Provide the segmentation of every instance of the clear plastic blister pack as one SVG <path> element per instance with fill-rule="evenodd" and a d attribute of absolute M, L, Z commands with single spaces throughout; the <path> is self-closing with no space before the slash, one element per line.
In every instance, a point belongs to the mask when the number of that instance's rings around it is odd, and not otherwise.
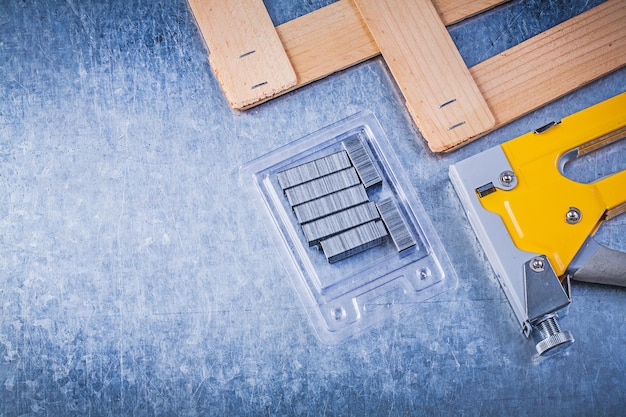
<path fill-rule="evenodd" d="M 337 343 L 413 304 L 430 298 L 456 285 L 456 276 L 429 220 L 374 114 L 370 112 L 363 112 L 289 144 L 243 166 L 240 171 L 244 182 L 253 187 L 261 202 L 260 206 L 272 223 L 269 228 L 278 242 L 286 265 L 290 269 L 293 283 L 321 340 L 327 343 Z"/>

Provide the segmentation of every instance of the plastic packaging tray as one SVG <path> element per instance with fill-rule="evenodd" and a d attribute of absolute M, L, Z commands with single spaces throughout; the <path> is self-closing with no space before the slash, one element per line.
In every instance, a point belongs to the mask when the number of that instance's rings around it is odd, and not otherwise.
<path fill-rule="evenodd" d="M 321 341 L 332 344 L 338 342 L 390 317 L 403 309 L 441 293 L 456 285 L 456 275 L 438 238 L 422 206 L 410 184 L 377 119 L 372 112 L 362 112 L 276 150 L 241 167 L 240 173 L 245 184 L 251 186 L 260 200 L 261 212 L 266 213 L 271 221 L 270 229 L 280 248 L 285 265 L 290 269 L 292 280 Z M 331 264 L 322 250 L 316 246 L 311 247 L 278 179 L 278 173 L 341 151 L 345 142 L 359 138 L 382 179 L 380 183 L 367 189 L 367 196 L 371 202 L 378 203 L 391 198 L 416 244 L 400 252 L 389 236 L 380 244 Z"/>

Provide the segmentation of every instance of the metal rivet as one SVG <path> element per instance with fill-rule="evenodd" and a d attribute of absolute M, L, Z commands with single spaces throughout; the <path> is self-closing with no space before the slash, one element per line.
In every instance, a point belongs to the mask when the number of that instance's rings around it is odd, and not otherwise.
<path fill-rule="evenodd" d="M 566 214 L 566 222 L 569 224 L 576 224 L 581 221 L 582 215 L 579 209 L 575 207 L 570 207 L 567 213 Z"/>
<path fill-rule="evenodd" d="M 530 263 L 530 268 L 535 272 L 543 272 L 544 270 L 544 262 L 542 258 L 534 258 Z"/>
<path fill-rule="evenodd" d="M 515 178 L 515 174 L 511 171 L 510 170 L 506 170 L 501 173 L 499 177 L 500 182 L 503 186 L 510 187 L 513 182 Z"/>

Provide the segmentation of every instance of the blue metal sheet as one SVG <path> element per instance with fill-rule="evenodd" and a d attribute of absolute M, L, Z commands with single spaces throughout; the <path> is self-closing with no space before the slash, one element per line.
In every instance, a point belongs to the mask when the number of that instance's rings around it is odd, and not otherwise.
<path fill-rule="evenodd" d="M 616 72 L 450 154 L 433 156 L 414 126 L 382 59 L 373 59 L 245 112 L 231 111 L 208 64 L 204 45 L 186 1 L 111 0 L 107 1 L 45 1 L 2 1 L 0 14 L 0 415 L 183 415 L 187 416 L 226 415 L 620 415 L 626 402 L 624 344 L 626 308 L 623 289 L 576 283 L 566 325 L 579 339 L 565 356 L 533 363 L 533 344 L 519 336 L 512 314 L 446 176 L 450 164 L 626 90 L 626 69 Z M 375 111 L 443 241 L 460 280 L 457 288 L 414 308 L 381 326 L 331 348 L 318 343 L 265 226 L 242 187 L 237 168 L 243 163 L 362 110 Z M 600 1 L 514 1 L 450 29 L 465 61 L 472 65 Z M 621 215 L 605 224 L 595 238 L 614 249 L 626 250 L 625 220 Z M 267 1 L 278 22 L 327 3 Z M 623 151 L 594 155 L 590 169 L 623 166 Z M 370 302 L 383 310 L 402 287 Z"/>

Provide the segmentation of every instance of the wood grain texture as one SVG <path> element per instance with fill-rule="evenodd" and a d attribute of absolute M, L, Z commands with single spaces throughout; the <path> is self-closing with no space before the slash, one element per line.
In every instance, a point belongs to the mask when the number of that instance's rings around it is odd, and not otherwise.
<path fill-rule="evenodd" d="M 354 0 L 377 43 L 386 62 L 406 100 L 406 104 L 422 134 L 434 152 L 443 151 L 491 129 L 494 125 L 495 120 L 436 10 L 430 1 Z"/>
<path fill-rule="evenodd" d="M 622 0 L 609 0 L 601 4 L 481 63 L 469 69 L 472 75 L 496 117 L 496 127 L 503 125 L 598 78 L 626 65 L 626 3 Z"/>
<path fill-rule="evenodd" d="M 304 85 L 378 55 L 380 52 L 354 4 L 348 0 L 341 0 L 316 11 L 278 26 L 276 29 L 295 71 L 297 75 L 297 87 Z"/>
<path fill-rule="evenodd" d="M 228 7 L 216 0 L 188 0 L 210 51 L 210 61 L 233 109 L 245 109 L 378 55 L 381 51 L 352 0 L 342 0 L 274 28 L 261 1 L 249 0 L 251 7 Z M 610 0 L 469 69 L 469 73 L 495 119 L 494 125 L 483 133 L 503 125 L 594 80 L 626 65 L 626 3 L 619 0 Z M 494 0 L 476 0 L 468 4 L 460 0 L 432 0 L 441 22 L 450 24 L 490 8 L 503 2 Z M 407 99 L 409 110 L 434 151 L 451 150 L 481 135 L 472 133 L 433 142 L 422 121 L 433 116 L 416 109 Z M 440 71 L 438 81 L 460 80 L 447 69 Z M 251 50 L 262 50 L 269 53 L 240 56 Z M 255 22 L 255 25 L 233 25 L 232 21 Z M 388 66 L 392 67 L 393 60 L 386 58 Z M 442 36 L 441 27 L 437 27 L 435 32 Z M 426 69 L 436 67 L 431 63 Z M 249 88 L 261 84 L 255 89 Z"/>
<path fill-rule="evenodd" d="M 436 9 L 442 21 L 445 25 L 449 25 L 456 23 L 474 15 L 478 14 L 498 5 L 507 2 L 508 0 L 435 0 L 431 0 Z"/>
<path fill-rule="evenodd" d="M 218 0 L 188 0 L 209 50 L 209 59 L 224 92 L 231 106 L 236 109 L 242 109 L 272 97 L 296 85 L 296 76 L 262 0 L 240 0 L 233 2 Z"/>
<path fill-rule="evenodd" d="M 327 6 L 276 27 L 277 31 L 297 76 L 297 84 L 292 89 L 297 88 L 341 70 L 350 67 L 380 54 L 378 46 L 372 37 L 356 6 L 352 0 L 340 0 Z M 459 0 L 434 0 L 434 4 L 437 9 L 444 24 L 452 24 L 506 1 L 498 0 L 476 0 L 469 3 Z"/>

